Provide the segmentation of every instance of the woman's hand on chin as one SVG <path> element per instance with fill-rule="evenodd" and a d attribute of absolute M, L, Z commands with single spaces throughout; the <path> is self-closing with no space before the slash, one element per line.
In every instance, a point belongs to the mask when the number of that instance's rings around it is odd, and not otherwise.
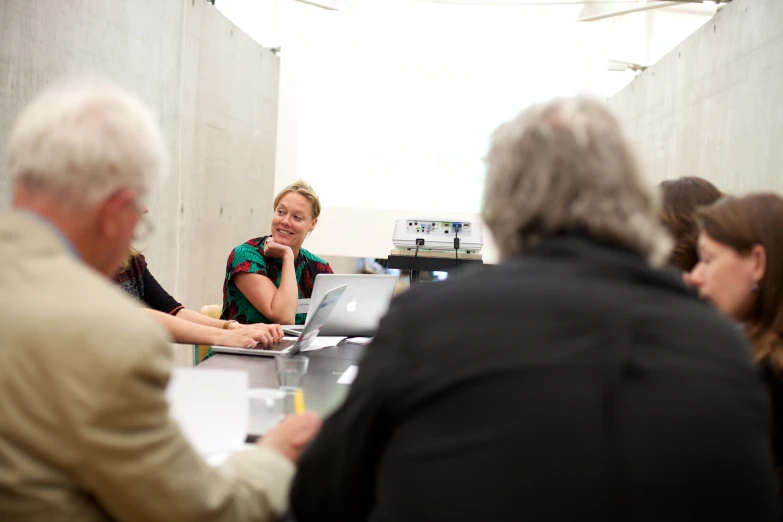
<path fill-rule="evenodd" d="M 274 258 L 279 258 L 284 259 L 289 256 L 293 259 L 293 252 L 290 246 L 284 245 L 275 241 L 272 237 L 268 237 L 264 243 L 264 255 Z"/>

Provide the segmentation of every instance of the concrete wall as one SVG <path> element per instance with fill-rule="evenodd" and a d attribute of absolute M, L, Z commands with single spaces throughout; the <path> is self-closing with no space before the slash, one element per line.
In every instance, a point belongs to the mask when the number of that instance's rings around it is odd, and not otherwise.
<path fill-rule="evenodd" d="M 279 72 L 279 57 L 257 44 L 205 1 L 200 0 L 201 8 L 189 8 L 186 14 L 182 98 L 183 105 L 181 199 L 179 208 L 181 223 L 178 250 L 177 297 L 191 308 L 222 302 L 222 286 L 228 254 L 234 247 L 248 239 L 269 233 L 273 206 Z"/>
<path fill-rule="evenodd" d="M 134 2 L 79 0 L 64 2 L 53 0 L 4 0 L 0 15 L 0 140 L 2 146 L 0 161 L 0 206 L 4 208 L 9 204 L 10 192 L 6 177 L 6 146 L 13 121 L 17 114 L 37 93 L 61 78 L 84 73 L 98 73 L 108 77 L 135 93 L 156 109 L 172 155 L 171 175 L 162 182 L 151 203 L 151 209 L 155 224 L 155 235 L 145 249 L 163 285 L 173 291 L 174 282 L 177 223 L 177 189 L 180 171 L 178 148 L 178 134 L 181 118 L 180 92 L 183 2 L 179 0 L 143 0 Z"/>
<path fill-rule="evenodd" d="M 221 302 L 225 261 L 231 247 L 269 231 L 274 182 L 279 72 L 279 58 L 247 37 L 205 0 L 1 0 L 0 23 L 0 208 L 7 208 L 10 198 L 6 172 L 5 148 L 15 116 L 38 92 L 65 76 L 91 72 L 105 75 L 140 96 L 157 111 L 172 155 L 170 176 L 158 188 L 149 206 L 156 233 L 143 248 L 152 272 L 165 288 L 188 307 L 197 310 L 203 305 Z M 181 363 L 190 360 L 188 350 L 180 349 Z"/>
<path fill-rule="evenodd" d="M 734 0 L 688 39 L 663 58 L 610 100 L 611 106 L 619 113 L 636 148 L 648 176 L 654 181 L 689 175 L 701 176 L 714 182 L 724 191 L 740 193 L 762 190 L 783 191 L 783 146 L 783 56 L 783 3 L 779 0 Z"/>

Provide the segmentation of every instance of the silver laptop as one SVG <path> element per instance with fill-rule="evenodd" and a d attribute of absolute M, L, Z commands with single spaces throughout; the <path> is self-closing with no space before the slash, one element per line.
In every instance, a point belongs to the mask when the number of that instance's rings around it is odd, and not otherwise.
<path fill-rule="evenodd" d="M 398 278 L 394 275 L 354 274 L 318 274 L 315 279 L 311 302 L 317 302 L 328 288 L 344 284 L 347 288 L 339 305 L 333 312 L 321 330 L 321 334 L 326 336 L 369 337 L 374 335 L 381 318 L 385 315 L 393 296 Z M 314 318 L 309 312 L 304 326 L 283 326 L 285 334 L 294 336 L 302 332 Z"/>
<path fill-rule="evenodd" d="M 335 308 L 347 288 L 346 284 L 329 290 L 318 300 L 312 298 L 311 303 L 320 303 L 309 308 L 313 312 L 308 314 L 308 319 L 312 318 L 305 326 L 303 332 L 298 337 L 290 338 L 285 338 L 280 342 L 265 348 L 259 346 L 254 348 L 243 348 L 220 346 L 212 346 L 212 351 L 216 353 L 225 353 L 274 357 L 281 355 L 293 355 L 308 347 L 319 334 L 324 324 Z"/>

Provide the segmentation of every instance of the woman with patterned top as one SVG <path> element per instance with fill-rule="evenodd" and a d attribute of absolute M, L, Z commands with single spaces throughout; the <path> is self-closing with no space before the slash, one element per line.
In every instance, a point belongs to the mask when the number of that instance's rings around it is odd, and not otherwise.
<path fill-rule="evenodd" d="M 334 273 L 325 261 L 302 248 L 303 241 L 315 227 L 320 213 L 320 201 L 311 186 L 300 179 L 282 190 L 274 200 L 274 212 L 270 235 L 252 239 L 235 248 L 228 257 L 223 293 L 222 319 L 235 320 L 243 324 L 266 323 L 293 324 L 304 324 L 306 315 L 296 313 L 298 299 L 310 298 L 316 276 L 321 273 Z"/>
<path fill-rule="evenodd" d="M 146 305 L 150 314 L 168 331 L 175 342 L 185 344 L 201 344 L 244 347 L 260 345 L 265 347 L 282 340 L 283 332 L 279 325 L 258 325 L 246 326 L 234 321 L 218 320 L 187 309 L 165 291 L 150 272 L 145 257 L 132 247 L 130 253 L 119 273 L 114 278 L 114 283 L 128 294 Z M 143 214 L 149 212 L 145 206 Z"/>

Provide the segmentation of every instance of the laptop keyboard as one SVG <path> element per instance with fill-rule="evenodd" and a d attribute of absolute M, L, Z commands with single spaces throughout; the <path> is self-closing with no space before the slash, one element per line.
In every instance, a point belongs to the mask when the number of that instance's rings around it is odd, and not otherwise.
<path fill-rule="evenodd" d="M 267 347 L 263 347 L 263 346 L 259 344 L 252 348 L 247 348 L 250 350 L 282 351 L 294 345 L 298 340 L 285 340 L 278 343 L 273 344 Z"/>

